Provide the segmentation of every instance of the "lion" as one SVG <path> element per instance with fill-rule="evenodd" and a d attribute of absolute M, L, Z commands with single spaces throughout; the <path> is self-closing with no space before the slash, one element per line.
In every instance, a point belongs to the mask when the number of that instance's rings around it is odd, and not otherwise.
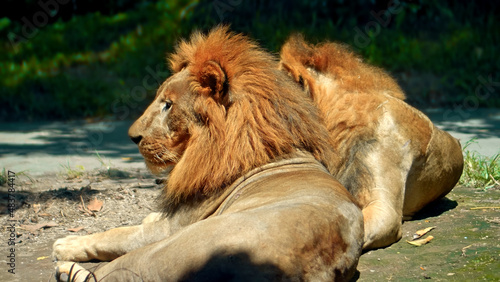
<path fill-rule="evenodd" d="M 82 281 L 88 277 L 107 280 L 176 281 L 180 280 L 219 281 L 267 281 L 282 280 L 305 281 L 346 281 L 354 275 L 363 244 L 363 222 L 361 210 L 353 197 L 326 169 L 336 157 L 329 141 L 329 135 L 312 100 L 305 97 L 299 86 L 278 68 L 278 60 L 243 35 L 230 32 L 227 27 L 217 27 L 205 35 L 196 31 L 189 41 L 182 41 L 170 59 L 172 74 L 160 87 L 153 102 L 129 130 L 129 136 L 138 146 L 148 168 L 154 173 L 168 176 L 161 197 L 161 217 L 154 213 L 139 226 L 123 227 L 85 236 L 71 236 L 57 240 L 53 247 L 53 258 L 62 262 L 57 269 L 57 278 Z M 92 272 L 74 263 L 90 260 L 112 261 Z"/>
<path fill-rule="evenodd" d="M 447 133 L 437 128 L 426 115 L 404 102 L 405 96 L 398 84 L 383 70 L 365 63 L 345 45 L 329 42 L 313 45 L 306 42 L 301 35 L 294 35 L 282 46 L 280 68 L 295 80 L 314 101 L 319 109 L 330 135 L 330 141 L 338 156 L 329 170 L 353 195 L 361 205 L 364 218 L 365 237 L 363 249 L 368 250 L 388 246 L 401 238 L 402 221 L 411 219 L 414 214 L 425 206 L 449 193 L 459 180 L 463 167 L 463 158 L 460 142 Z"/>

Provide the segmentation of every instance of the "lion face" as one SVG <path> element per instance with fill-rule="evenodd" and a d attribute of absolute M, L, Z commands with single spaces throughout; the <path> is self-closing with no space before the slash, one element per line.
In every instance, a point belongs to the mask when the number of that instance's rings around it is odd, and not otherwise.
<path fill-rule="evenodd" d="M 177 163 L 178 163 L 185 150 L 190 137 L 189 126 L 194 121 L 194 117 L 186 107 L 186 102 L 192 99 L 193 95 L 188 86 L 188 71 L 184 70 L 168 78 L 158 90 L 154 100 L 144 113 L 129 129 L 129 136 L 138 146 L 141 153 L 144 157 L 146 165 L 153 173 L 158 174 L 167 170 Z"/>

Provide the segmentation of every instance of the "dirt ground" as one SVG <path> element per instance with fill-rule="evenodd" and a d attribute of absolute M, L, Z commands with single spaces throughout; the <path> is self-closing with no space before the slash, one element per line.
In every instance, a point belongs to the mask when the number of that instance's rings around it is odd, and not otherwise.
<path fill-rule="evenodd" d="M 56 239 L 70 235 L 83 235 L 107 230 L 114 227 L 139 224 L 145 216 L 156 209 L 156 198 L 161 188 L 155 183 L 155 179 L 143 169 L 131 171 L 114 170 L 108 171 L 96 171 L 77 178 L 69 179 L 62 175 L 46 175 L 32 179 L 21 176 L 16 177 L 16 194 L 11 194 L 15 200 L 16 206 L 11 217 L 8 208 L 9 191 L 7 186 L 0 186 L 0 220 L 2 228 L 0 235 L 0 260 L 1 266 L 0 281 L 53 281 L 55 264 L 50 257 L 52 245 Z M 486 191 L 476 188 L 456 187 L 447 197 L 428 207 L 416 216 L 414 220 L 403 223 L 403 239 L 387 248 L 366 252 L 360 259 L 357 277 L 358 281 L 417 281 L 431 279 L 435 281 L 500 281 L 500 189 L 490 189 Z M 425 236 L 431 235 L 435 238 L 426 245 L 417 247 L 407 243 L 416 231 L 428 227 L 436 227 Z M 15 274 L 9 273 L 9 260 L 13 253 L 15 257 Z M 12 253 L 8 244 L 10 236 L 15 236 L 15 249 Z M 11 230 L 11 223 L 15 223 L 15 230 Z M 97 264 L 87 263 L 88 268 Z"/>

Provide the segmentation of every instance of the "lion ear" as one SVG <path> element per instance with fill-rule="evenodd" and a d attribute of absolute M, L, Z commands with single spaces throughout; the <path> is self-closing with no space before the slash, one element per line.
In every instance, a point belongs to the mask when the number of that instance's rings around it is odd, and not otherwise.
<path fill-rule="evenodd" d="M 298 78 L 300 74 L 298 72 L 295 68 L 288 64 L 282 61 L 281 61 L 279 65 L 279 69 L 283 71 L 294 80 L 297 82 L 298 82 Z"/>
<path fill-rule="evenodd" d="M 286 63 L 282 61 L 280 61 L 279 65 L 279 69 L 285 71 L 289 76 L 294 77 L 294 72 L 292 67 Z"/>
<path fill-rule="evenodd" d="M 279 68 L 286 73 L 297 83 L 303 88 L 305 88 L 305 82 L 303 77 L 297 69 L 288 64 L 284 62 L 280 62 L 280 64 Z"/>
<path fill-rule="evenodd" d="M 212 96 L 216 101 L 221 102 L 226 91 L 225 86 L 227 82 L 226 75 L 221 66 L 217 62 L 213 61 L 207 61 L 200 71 L 198 78 L 200 85 L 204 89 L 203 93 L 206 95 Z"/>

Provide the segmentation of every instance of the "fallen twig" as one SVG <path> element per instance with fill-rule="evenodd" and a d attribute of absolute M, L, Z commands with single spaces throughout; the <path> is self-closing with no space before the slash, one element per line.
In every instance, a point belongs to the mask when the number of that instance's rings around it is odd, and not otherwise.
<path fill-rule="evenodd" d="M 82 195 L 80 195 L 80 197 L 82 205 L 82 210 L 90 215 L 95 217 L 96 216 L 95 213 L 85 207 L 84 201 Z"/>
<path fill-rule="evenodd" d="M 462 252 L 461 256 L 462 256 L 466 257 L 467 255 L 466 254 L 466 250 L 472 246 L 473 245 L 469 245 L 467 246 L 463 248 L 462 247 Z"/>

